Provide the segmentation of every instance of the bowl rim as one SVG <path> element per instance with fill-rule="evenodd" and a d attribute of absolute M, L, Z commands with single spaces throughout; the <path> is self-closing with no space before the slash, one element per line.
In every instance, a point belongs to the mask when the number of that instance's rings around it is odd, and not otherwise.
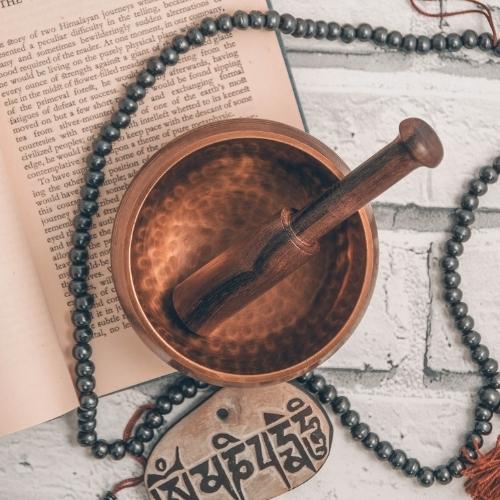
<path fill-rule="evenodd" d="M 142 308 L 133 283 L 131 263 L 131 243 L 138 217 L 146 199 L 157 184 L 167 172 L 186 157 L 207 146 L 232 139 L 261 139 L 280 142 L 297 149 L 311 156 L 339 178 L 343 178 L 350 170 L 337 154 L 321 142 L 302 130 L 279 122 L 255 118 L 235 118 L 215 122 L 193 129 L 172 140 L 156 152 L 135 175 L 124 194 L 116 212 L 111 239 L 111 273 L 118 299 L 133 329 L 147 346 L 163 360 L 176 369 L 212 384 L 227 386 L 252 386 L 289 381 L 319 365 L 341 347 L 354 331 L 365 312 L 373 292 L 377 273 L 379 252 L 377 230 L 371 206 L 367 205 L 357 212 L 361 221 L 366 242 L 366 263 L 362 286 L 355 305 L 345 323 L 335 336 L 312 356 L 283 369 L 257 374 L 239 374 L 212 369 L 192 360 L 171 346 L 153 327 Z"/>

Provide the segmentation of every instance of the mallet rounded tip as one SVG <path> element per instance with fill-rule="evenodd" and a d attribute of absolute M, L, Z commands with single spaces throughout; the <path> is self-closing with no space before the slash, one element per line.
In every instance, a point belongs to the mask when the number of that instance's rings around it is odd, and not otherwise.
<path fill-rule="evenodd" d="M 413 158 L 422 165 L 433 168 L 439 165 L 443 158 L 444 153 L 442 144 L 437 134 L 431 126 L 426 122 L 418 118 L 409 118 L 402 121 L 399 126 L 400 138 L 402 142 L 406 145 Z"/>

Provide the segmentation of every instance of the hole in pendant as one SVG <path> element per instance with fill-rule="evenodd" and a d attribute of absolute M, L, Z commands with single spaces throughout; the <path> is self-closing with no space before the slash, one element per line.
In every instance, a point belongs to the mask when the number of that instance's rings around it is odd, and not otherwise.
<path fill-rule="evenodd" d="M 217 410 L 216 414 L 219 419 L 223 420 L 227 419 L 229 415 L 229 411 L 225 408 L 219 408 L 221 409 Z"/>

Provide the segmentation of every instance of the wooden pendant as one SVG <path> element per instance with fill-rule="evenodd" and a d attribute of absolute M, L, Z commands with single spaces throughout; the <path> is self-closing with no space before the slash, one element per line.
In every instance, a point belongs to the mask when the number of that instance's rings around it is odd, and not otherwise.
<path fill-rule="evenodd" d="M 149 500 L 165 500 L 182 499 L 189 500 L 208 499 L 261 500 L 273 498 L 301 485 L 315 475 L 325 462 L 329 454 L 333 435 L 333 429 L 329 418 L 320 403 L 293 382 L 258 388 L 222 388 L 167 431 L 151 452 L 145 471 L 145 484 Z"/>

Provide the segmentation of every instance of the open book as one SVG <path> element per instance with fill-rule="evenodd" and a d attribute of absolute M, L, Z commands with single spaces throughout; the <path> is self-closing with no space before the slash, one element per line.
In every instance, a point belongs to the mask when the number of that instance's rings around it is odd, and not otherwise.
<path fill-rule="evenodd" d="M 266 0 L 78 0 L 19 0 L 2 3 L 0 10 L 0 225 L 2 248 L 0 255 L 0 396 L 4 403 L 0 420 L 0 436 L 63 414 L 79 405 L 73 383 L 71 296 L 67 290 L 69 249 L 72 221 L 92 140 L 104 122 L 108 120 L 124 90 L 148 58 L 160 51 L 176 33 L 192 26 L 205 17 L 240 9 L 267 11 Z M 252 31 L 252 33 L 236 32 L 211 38 L 205 46 L 189 52 L 159 80 L 116 145 L 109 164 L 90 246 L 91 283 L 96 302 L 93 318 L 95 337 L 92 344 L 96 366 L 97 392 L 103 395 L 165 374 L 172 370 L 145 347 L 131 328 L 120 307 L 111 278 L 109 252 L 114 213 L 129 182 L 145 161 L 169 140 L 198 125 L 224 118 L 254 116 L 276 120 L 301 128 L 303 124 L 277 36 L 270 31 Z"/>

